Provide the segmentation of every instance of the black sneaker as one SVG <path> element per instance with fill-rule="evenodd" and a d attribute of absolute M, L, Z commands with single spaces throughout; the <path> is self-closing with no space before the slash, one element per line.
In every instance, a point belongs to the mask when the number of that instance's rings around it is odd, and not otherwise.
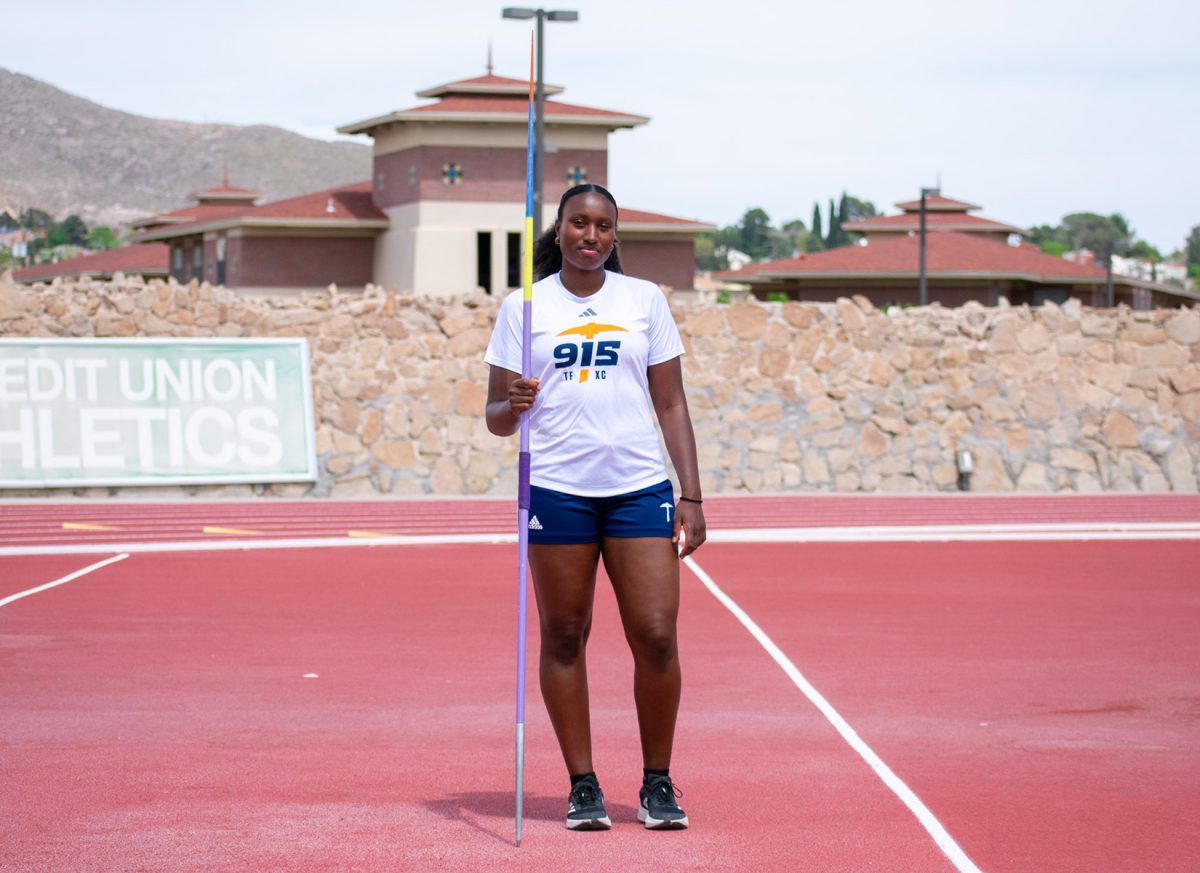
<path fill-rule="evenodd" d="M 603 794 L 594 775 L 583 779 L 572 787 L 569 797 L 569 807 L 565 822 L 567 828 L 577 830 L 601 830 L 611 828 L 611 821 L 604 807 Z"/>
<path fill-rule="evenodd" d="M 643 785 L 639 793 L 640 799 L 638 818 L 649 829 L 683 829 L 688 827 L 688 817 L 676 802 L 676 797 L 682 796 L 682 792 L 674 786 L 670 778 L 666 776 L 651 776 Z"/>

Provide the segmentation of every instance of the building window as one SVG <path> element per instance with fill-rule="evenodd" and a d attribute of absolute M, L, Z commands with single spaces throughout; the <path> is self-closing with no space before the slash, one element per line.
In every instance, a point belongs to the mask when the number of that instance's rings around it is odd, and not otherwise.
<path fill-rule="evenodd" d="M 477 286 L 483 289 L 488 294 L 492 294 L 491 279 L 491 244 L 492 234 L 488 232 L 477 232 Z"/>
<path fill-rule="evenodd" d="M 442 179 L 444 184 L 449 186 L 461 184 L 463 177 L 463 171 L 461 165 L 457 162 L 449 162 L 443 165 L 442 172 Z"/>
<path fill-rule="evenodd" d="M 203 266 L 203 243 L 198 243 L 193 250 L 193 273 L 198 276 L 201 274 Z"/>
<path fill-rule="evenodd" d="M 183 267 L 183 252 L 181 246 L 174 246 L 172 249 L 172 270 L 178 273 Z"/>
<path fill-rule="evenodd" d="M 568 186 L 574 186 L 588 183 L 588 173 L 586 167 L 582 165 L 569 165 L 566 171 L 566 182 Z"/>

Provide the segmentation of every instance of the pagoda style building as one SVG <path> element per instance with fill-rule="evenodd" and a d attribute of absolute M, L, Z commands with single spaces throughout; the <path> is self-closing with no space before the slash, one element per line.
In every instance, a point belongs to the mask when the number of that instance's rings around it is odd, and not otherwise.
<path fill-rule="evenodd" d="M 1014 234 L 1020 237 L 1028 236 L 1025 229 L 979 216 L 968 214 L 983 208 L 975 204 L 936 195 L 926 197 L 926 231 L 950 231 L 976 235 L 980 238 L 1005 243 Z M 893 236 L 919 232 L 921 199 L 895 203 L 896 207 L 902 210 L 902 214 L 891 216 L 877 216 L 853 222 L 846 222 L 841 225 L 844 230 L 865 235 L 869 243 Z"/>
<path fill-rule="evenodd" d="M 434 87 L 416 94 L 433 102 L 339 127 L 342 134 L 369 134 L 374 140 L 373 198 L 390 223 L 375 248 L 375 282 L 439 295 L 479 286 L 492 293 L 520 285 L 524 212 L 529 82 L 489 74 Z M 545 99 L 544 108 L 546 146 L 543 173 L 543 221 L 550 226 L 563 190 L 586 181 L 607 187 L 608 136 L 614 131 L 633 128 L 649 122 L 644 116 Z M 711 225 L 635 209 L 620 209 L 619 228 L 622 261 L 627 271 L 674 288 L 692 288 L 694 273 L 694 241 L 697 233 L 716 229 Z M 561 86 L 547 85 L 544 92 L 550 99 L 564 91 Z"/>
<path fill-rule="evenodd" d="M 1014 304 L 1062 303 L 1074 297 L 1091 306 L 1106 306 L 1110 300 L 1110 279 L 1103 268 L 1047 254 L 1025 240 L 1026 231 L 1016 226 L 969 214 L 981 208 L 963 201 L 938 196 L 926 198 L 926 273 L 929 301 L 955 307 L 972 300 L 994 306 L 1003 298 Z M 843 229 L 865 235 L 858 244 L 750 265 L 718 274 L 718 278 L 745 286 L 762 300 L 780 294 L 799 300 L 828 301 L 860 294 L 878 306 L 919 304 L 920 200 L 897 203 L 903 214 L 843 223 Z M 1139 309 L 1188 305 L 1200 299 L 1200 293 L 1172 285 L 1120 275 L 1111 276 L 1111 301 Z"/>
<path fill-rule="evenodd" d="M 478 289 L 497 295 L 522 285 L 528 83 L 488 74 L 427 89 L 416 96 L 434 101 L 343 126 L 339 132 L 372 136 L 374 157 L 371 180 L 267 203 L 259 202 L 261 193 L 228 184 L 192 194 L 195 205 L 135 222 L 139 242 L 165 242 L 170 248 L 170 272 L 178 281 L 201 280 L 247 290 L 322 288 L 332 283 L 351 288 L 373 283 L 429 296 L 460 294 Z M 569 104 L 552 99 L 545 101 L 544 221 L 552 223 L 563 190 L 588 181 L 607 186 L 607 141 L 610 133 L 647 123 L 645 116 Z M 695 235 L 715 229 L 714 225 L 622 206 L 618 226 L 623 267 L 630 273 L 678 290 L 693 287 Z M 564 89 L 549 85 L 545 92 L 552 97 Z"/>

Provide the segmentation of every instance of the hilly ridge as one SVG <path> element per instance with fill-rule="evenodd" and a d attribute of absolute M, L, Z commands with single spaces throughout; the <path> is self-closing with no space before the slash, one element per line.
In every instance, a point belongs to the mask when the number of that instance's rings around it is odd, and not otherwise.
<path fill-rule="evenodd" d="M 39 207 L 59 219 L 76 212 L 90 224 L 119 224 L 148 214 L 189 205 L 188 193 L 220 184 L 227 165 L 231 184 L 261 190 L 269 200 L 369 179 L 372 153 L 366 144 L 318 141 L 274 126 L 207 124 L 154 119 L 114 110 L 70 94 L 41 81 L 0 67 L 0 208 Z"/>

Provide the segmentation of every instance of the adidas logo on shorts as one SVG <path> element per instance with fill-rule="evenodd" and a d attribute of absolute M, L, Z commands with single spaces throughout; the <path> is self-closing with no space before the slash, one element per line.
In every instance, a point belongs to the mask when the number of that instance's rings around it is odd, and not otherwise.
<path fill-rule="evenodd" d="M 542 530 L 543 527 L 536 516 L 531 517 L 528 523 L 528 529 L 533 530 Z"/>

